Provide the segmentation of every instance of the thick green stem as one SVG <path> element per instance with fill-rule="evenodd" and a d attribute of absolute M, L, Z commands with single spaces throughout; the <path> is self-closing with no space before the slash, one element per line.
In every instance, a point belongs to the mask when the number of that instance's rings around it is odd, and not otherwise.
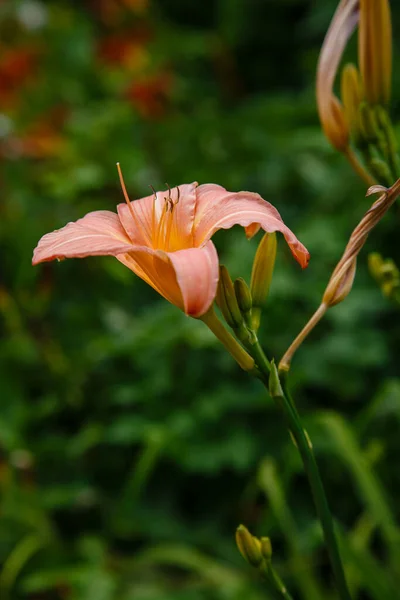
<path fill-rule="evenodd" d="M 337 587 L 341 600 L 351 600 L 337 543 L 332 517 L 319 471 L 314 455 L 309 437 L 301 425 L 301 421 L 293 400 L 288 393 L 283 391 L 280 385 L 279 379 L 277 379 L 275 388 L 281 391 L 272 394 L 279 403 L 290 431 L 295 439 L 308 479 L 312 493 L 317 513 L 321 523 L 328 552 Z M 279 378 L 275 364 L 270 364 L 258 342 L 254 346 L 254 351 L 253 355 L 261 373 L 260 377 L 268 390 L 270 390 L 270 372 L 272 377 Z"/>

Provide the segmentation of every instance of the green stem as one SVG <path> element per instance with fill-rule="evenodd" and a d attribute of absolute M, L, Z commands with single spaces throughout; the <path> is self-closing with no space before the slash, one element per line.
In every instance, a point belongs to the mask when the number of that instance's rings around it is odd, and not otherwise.
<path fill-rule="evenodd" d="M 296 442 L 308 479 L 312 493 L 317 513 L 321 523 L 328 552 L 337 587 L 341 600 L 351 600 L 337 543 L 332 517 L 319 471 L 309 438 L 301 424 L 300 418 L 292 398 L 282 390 L 281 394 L 275 396 L 282 410 L 289 428 Z M 260 377 L 269 391 L 269 385 L 270 372 L 278 378 L 278 374 L 275 365 L 271 366 L 258 342 L 254 346 L 254 357 L 261 373 Z"/>
<path fill-rule="evenodd" d="M 293 598 L 287 589 L 281 578 L 269 562 L 267 567 L 261 571 L 263 575 L 269 582 L 272 586 L 274 590 L 279 596 L 285 600 L 293 600 Z"/>

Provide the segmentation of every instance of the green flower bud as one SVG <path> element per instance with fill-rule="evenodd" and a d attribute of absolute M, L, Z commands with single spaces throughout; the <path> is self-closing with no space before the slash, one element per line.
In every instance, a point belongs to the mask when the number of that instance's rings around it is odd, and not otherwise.
<path fill-rule="evenodd" d="M 258 330 L 260 323 L 262 307 L 268 295 L 270 285 L 272 278 L 276 255 L 277 242 L 275 233 L 266 233 L 263 237 L 258 247 L 253 264 L 250 289 L 252 300 L 252 323 L 254 331 Z"/>
<path fill-rule="evenodd" d="M 260 540 L 252 535 L 244 525 L 240 525 L 236 531 L 236 543 L 239 550 L 245 560 L 252 566 L 258 568 L 261 564 L 263 560 L 263 556 L 261 552 L 261 544 Z"/>
<path fill-rule="evenodd" d="M 235 280 L 234 285 L 235 292 L 239 308 L 247 324 L 251 326 L 252 299 L 250 290 L 247 284 L 243 278 L 239 278 Z"/>

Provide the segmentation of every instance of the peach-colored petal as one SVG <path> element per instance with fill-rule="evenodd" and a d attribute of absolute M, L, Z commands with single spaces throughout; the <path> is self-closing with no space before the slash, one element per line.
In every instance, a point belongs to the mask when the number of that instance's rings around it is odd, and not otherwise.
<path fill-rule="evenodd" d="M 182 295 L 176 279 L 176 274 L 165 255 L 159 256 L 156 251 L 144 247 L 138 248 L 135 251 L 128 254 L 121 254 L 117 256 L 117 259 L 131 270 L 171 303 L 184 310 Z"/>
<path fill-rule="evenodd" d="M 89 213 L 84 217 L 76 222 L 69 223 L 63 228 L 47 234 L 42 237 L 34 251 L 32 264 L 53 260 L 57 258 L 80 258 L 92 255 L 115 255 L 126 252 L 132 248 L 132 244 L 121 225 L 117 215 L 108 211 L 98 211 Z"/>
<path fill-rule="evenodd" d="M 199 317 L 208 311 L 214 299 L 216 294 L 219 275 L 219 262 L 217 252 L 213 243 L 210 241 L 200 248 L 192 248 L 171 253 L 168 253 L 168 257 L 175 271 L 178 284 L 182 294 L 185 314 L 195 317 Z"/>
<path fill-rule="evenodd" d="M 195 217 L 194 230 L 195 246 L 202 246 L 219 229 L 227 229 L 237 224 L 245 227 L 249 236 L 255 235 L 258 225 L 266 232 L 278 231 L 283 234 L 295 258 L 303 268 L 307 266 L 309 258 L 309 253 L 292 232 L 283 222 L 277 210 L 268 202 L 261 198 L 258 194 L 247 192 L 230 193 L 221 186 L 213 184 L 205 184 L 197 187 L 197 204 Z"/>
<path fill-rule="evenodd" d="M 179 307 L 188 315 L 198 317 L 204 314 L 209 308 L 215 298 L 219 274 L 218 257 L 214 244 L 210 241 L 201 248 L 191 248 L 169 253 L 143 248 L 137 249 L 131 253 L 117 256 L 118 260 L 133 271 L 169 301 Z"/>
<path fill-rule="evenodd" d="M 348 129 L 340 101 L 333 93 L 333 85 L 344 50 L 349 39 L 356 26 L 359 16 L 359 0 L 341 0 L 338 6 L 324 40 L 318 62 L 316 90 L 317 94 L 317 105 L 321 123 L 326 136 L 337 149 L 342 150 L 348 145 Z"/>
<path fill-rule="evenodd" d="M 154 194 L 131 202 L 132 214 L 127 204 L 119 204 L 117 208 L 121 222 L 132 242 L 139 245 L 147 245 L 155 249 L 162 249 L 172 251 L 192 245 L 192 229 L 194 217 L 196 198 L 195 190 L 198 184 L 195 182 L 191 184 L 184 184 L 178 187 L 167 190 L 156 192 L 156 198 Z M 163 226 L 159 224 L 169 198 L 173 204 L 172 219 L 172 225 L 169 235 L 169 239 L 165 241 L 165 221 Z"/>

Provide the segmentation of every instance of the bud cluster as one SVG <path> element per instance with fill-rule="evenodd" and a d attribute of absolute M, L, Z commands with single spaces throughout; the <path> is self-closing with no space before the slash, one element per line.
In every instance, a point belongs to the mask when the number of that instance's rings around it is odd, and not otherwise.
<path fill-rule="evenodd" d="M 339 4 L 323 44 L 318 65 L 317 82 L 317 101 L 320 118 L 325 134 L 335 148 L 344 153 L 349 159 L 352 165 L 371 185 L 373 179 L 389 187 L 400 175 L 400 166 L 397 151 L 397 144 L 388 110 L 390 101 L 392 68 L 392 41 L 391 20 L 389 0 L 342 0 Z M 358 22 L 358 67 L 351 63 L 345 64 L 341 77 L 341 100 L 335 96 L 333 90 L 335 79 L 345 47 Z M 357 156 L 351 149 L 351 144 L 359 152 L 367 171 L 362 166 Z"/>
<path fill-rule="evenodd" d="M 379 253 L 371 253 L 368 258 L 368 264 L 370 272 L 380 287 L 385 296 L 399 303 L 400 303 L 400 273 L 398 268 L 392 259 L 383 259 Z"/>
<path fill-rule="evenodd" d="M 257 338 L 256 334 L 260 325 L 262 308 L 268 295 L 276 257 L 276 233 L 266 233 L 261 240 L 253 264 L 250 288 L 243 278 L 238 278 L 233 283 L 227 269 L 224 265 L 220 265 L 220 274 L 216 300 L 222 314 L 228 326 L 232 328 L 236 336 L 246 347 L 253 345 Z"/>

